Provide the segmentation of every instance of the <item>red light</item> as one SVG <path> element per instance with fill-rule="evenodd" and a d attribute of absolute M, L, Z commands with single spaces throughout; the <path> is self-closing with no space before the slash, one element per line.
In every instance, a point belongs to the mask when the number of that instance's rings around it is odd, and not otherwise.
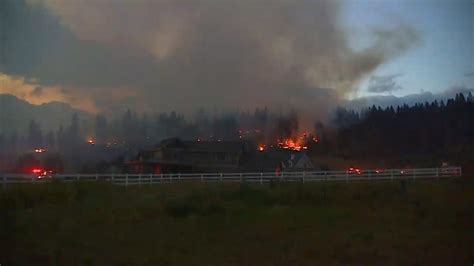
<path fill-rule="evenodd" d="M 347 172 L 353 174 L 351 173 L 361 174 L 361 170 L 360 168 L 350 167 L 349 167 L 347 171 Z"/>
<path fill-rule="evenodd" d="M 33 168 L 32 170 L 32 174 L 33 173 L 37 174 L 43 172 L 43 170 L 39 168 Z"/>

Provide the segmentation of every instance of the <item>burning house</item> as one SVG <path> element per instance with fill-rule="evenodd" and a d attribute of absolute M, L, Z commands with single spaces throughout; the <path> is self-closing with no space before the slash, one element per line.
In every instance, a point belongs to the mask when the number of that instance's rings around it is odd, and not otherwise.
<path fill-rule="evenodd" d="M 128 169 L 132 172 L 137 173 L 153 173 L 158 174 L 162 173 L 179 172 L 183 173 L 190 172 L 231 172 L 238 171 L 241 167 L 244 161 L 244 157 L 251 152 L 253 146 L 250 142 L 244 141 L 183 141 L 175 138 L 162 141 L 157 149 L 140 152 L 134 160 L 127 162 Z"/>
<path fill-rule="evenodd" d="M 314 166 L 306 154 L 295 150 L 276 147 L 262 150 L 261 146 L 251 141 L 185 141 L 175 138 L 162 141 L 158 147 L 152 150 L 144 151 L 140 152 L 134 159 L 127 162 L 127 167 L 130 173 L 152 173 L 156 174 L 165 173 L 217 172 L 235 172 L 258 171 L 292 171 L 313 170 Z"/>

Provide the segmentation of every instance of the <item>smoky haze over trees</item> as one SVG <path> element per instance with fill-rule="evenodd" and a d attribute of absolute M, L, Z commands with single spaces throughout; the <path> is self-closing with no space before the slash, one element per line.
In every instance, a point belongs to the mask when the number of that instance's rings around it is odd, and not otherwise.
<path fill-rule="evenodd" d="M 202 109 L 186 120 L 183 114 L 173 111 L 168 113 L 152 114 L 139 114 L 129 109 L 118 117 L 110 118 L 100 114 L 90 121 L 80 119 L 78 114 L 73 114 L 69 123 L 60 126 L 56 129 L 42 128 L 40 122 L 31 119 L 26 133 L 0 134 L 0 154 L 5 161 L 9 161 L 16 156 L 20 156 L 25 153 L 34 153 L 36 149 L 45 148 L 48 154 L 62 154 L 70 169 L 80 170 L 82 165 L 90 164 L 95 165 L 103 161 L 118 160 L 123 162 L 124 157 L 132 156 L 142 149 L 150 149 L 157 146 L 162 139 L 174 137 L 191 140 L 223 141 L 230 140 L 245 140 L 264 141 L 277 136 L 287 136 L 291 133 L 297 133 L 296 125 L 298 118 L 295 112 L 288 114 L 278 114 L 272 113 L 265 107 L 254 112 L 242 113 L 213 114 Z"/>
<path fill-rule="evenodd" d="M 272 112 L 267 108 L 258 108 L 253 112 L 216 115 L 201 109 L 189 118 L 177 112 L 154 114 L 137 114 L 129 109 L 119 117 L 111 119 L 98 114 L 92 122 L 80 121 L 78 114 L 73 115 L 69 124 L 61 126 L 57 129 L 41 129 L 41 123 L 31 120 L 25 134 L 0 135 L 1 157 L 6 158 L 23 154 L 27 151 L 32 152 L 35 148 L 45 147 L 54 159 L 63 156 L 64 162 L 57 162 L 59 169 L 70 167 L 79 171 L 87 164 L 90 171 L 94 171 L 94 166 L 114 161 L 117 168 L 129 156 L 135 155 L 138 151 L 155 147 L 163 139 L 173 137 L 191 140 L 221 141 L 230 140 L 250 140 L 262 143 L 274 143 L 281 138 L 294 137 L 305 132 L 299 128 L 299 114 L 295 111 L 282 114 Z M 313 129 L 305 133 L 317 135 L 319 142 L 309 148 L 308 153 L 316 155 L 339 156 L 350 158 L 395 158 L 426 157 L 426 165 L 431 166 L 442 158 L 463 162 L 473 160 L 474 152 L 474 126 L 471 120 L 474 115 L 474 99 L 471 93 L 467 95 L 460 93 L 452 100 L 421 103 L 414 105 L 391 106 L 384 108 L 373 106 L 359 112 L 339 107 L 334 113 L 330 122 L 325 124 L 320 121 L 313 121 Z M 22 158 L 27 161 L 32 158 Z"/>

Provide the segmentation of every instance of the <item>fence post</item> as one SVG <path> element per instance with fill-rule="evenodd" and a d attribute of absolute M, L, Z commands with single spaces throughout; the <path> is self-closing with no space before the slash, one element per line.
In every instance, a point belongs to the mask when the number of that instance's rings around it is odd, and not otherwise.
<path fill-rule="evenodd" d="M 263 174 L 261 171 L 260 176 L 260 184 L 263 184 Z"/>
<path fill-rule="evenodd" d="M 128 186 L 128 173 L 126 173 L 125 178 L 125 185 Z"/>
<path fill-rule="evenodd" d="M 111 179 L 112 184 L 114 184 L 114 175 L 112 172 Z"/>
<path fill-rule="evenodd" d="M 220 173 L 220 181 L 224 180 L 223 179 L 223 175 L 224 174 Z"/>
<path fill-rule="evenodd" d="M 242 182 L 243 181 L 242 174 L 241 172 L 240 174 L 240 181 Z"/>
<path fill-rule="evenodd" d="M 139 174 L 138 181 L 138 185 L 141 186 L 141 174 Z"/>
<path fill-rule="evenodd" d="M 203 175 L 202 173 L 200 177 L 201 177 L 201 182 L 205 181 L 204 180 Z"/>
<path fill-rule="evenodd" d="M 2 185 L 3 189 L 6 189 L 7 181 L 7 177 L 4 175 L 2 178 Z"/>
<path fill-rule="evenodd" d="M 413 179 L 417 178 L 416 177 L 416 171 L 417 170 L 413 169 Z"/>
<path fill-rule="evenodd" d="M 302 182 L 305 183 L 305 171 L 303 171 L 303 175 Z"/>
<path fill-rule="evenodd" d="M 439 168 L 436 168 L 436 178 L 439 179 Z"/>
<path fill-rule="evenodd" d="M 150 179 L 149 182 L 151 186 L 153 183 L 153 174 L 150 174 L 149 179 Z"/>
<path fill-rule="evenodd" d="M 78 173 L 76 176 L 76 180 L 80 180 L 80 177 Z"/>
<path fill-rule="evenodd" d="M 390 176 L 392 182 L 393 180 L 393 170 L 390 170 Z"/>
<path fill-rule="evenodd" d="M 178 174 L 178 180 L 182 179 L 181 178 L 181 176 L 179 172 Z"/>
<path fill-rule="evenodd" d="M 161 173 L 160 176 L 160 183 L 163 183 L 163 173 Z"/>
<path fill-rule="evenodd" d="M 349 180 L 348 176 L 348 172 L 346 170 L 346 182 L 350 181 Z"/>
<path fill-rule="evenodd" d="M 97 182 L 98 178 L 98 174 L 95 174 L 95 179 Z"/>
<path fill-rule="evenodd" d="M 368 177 L 370 181 L 371 179 L 371 170 L 368 170 Z"/>

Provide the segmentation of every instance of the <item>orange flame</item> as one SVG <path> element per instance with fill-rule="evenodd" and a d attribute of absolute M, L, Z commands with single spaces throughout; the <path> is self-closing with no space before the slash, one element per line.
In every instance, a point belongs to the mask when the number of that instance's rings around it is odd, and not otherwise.
<path fill-rule="evenodd" d="M 307 149 L 307 146 L 304 145 L 300 139 L 295 140 L 290 138 L 288 138 L 278 142 L 278 146 L 281 148 L 285 149 L 289 149 L 297 151 L 301 151 L 303 149 Z"/>
<path fill-rule="evenodd" d="M 277 141 L 278 147 L 285 149 L 291 149 L 289 150 L 299 151 L 308 149 L 307 143 L 308 144 L 312 139 L 316 144 L 319 140 L 315 136 L 309 135 L 305 132 L 304 132 L 299 136 L 291 137 L 281 140 L 280 139 Z"/>

